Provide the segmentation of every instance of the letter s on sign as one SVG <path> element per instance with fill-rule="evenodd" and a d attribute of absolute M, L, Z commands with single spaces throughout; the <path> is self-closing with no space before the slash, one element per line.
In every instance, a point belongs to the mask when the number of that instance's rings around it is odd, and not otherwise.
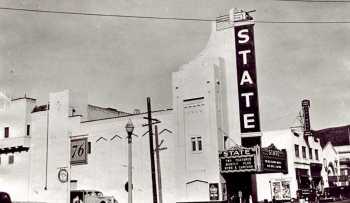
<path fill-rule="evenodd" d="M 240 44 L 245 43 L 247 43 L 249 40 L 248 29 L 243 29 L 239 31 L 238 34 L 239 39 L 238 41 Z"/>

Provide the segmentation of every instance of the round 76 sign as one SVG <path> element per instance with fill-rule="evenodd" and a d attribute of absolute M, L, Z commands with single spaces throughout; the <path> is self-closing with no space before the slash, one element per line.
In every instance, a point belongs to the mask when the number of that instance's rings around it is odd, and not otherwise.
<path fill-rule="evenodd" d="M 74 165 L 83 164 L 87 164 L 87 154 L 88 143 L 87 138 L 81 138 L 77 139 L 72 139 L 71 142 L 71 164 Z"/>

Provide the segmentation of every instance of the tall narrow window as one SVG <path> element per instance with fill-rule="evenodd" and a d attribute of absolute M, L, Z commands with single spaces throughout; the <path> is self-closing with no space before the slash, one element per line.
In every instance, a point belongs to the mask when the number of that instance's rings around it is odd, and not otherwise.
<path fill-rule="evenodd" d="M 312 149 L 312 148 L 309 148 L 309 158 L 312 159 L 313 159 L 313 157 L 312 154 L 313 156 Z"/>
<path fill-rule="evenodd" d="M 202 151 L 202 141 L 201 137 L 197 137 L 198 151 Z"/>
<path fill-rule="evenodd" d="M 302 154 L 303 158 L 307 159 L 306 158 L 306 147 L 304 146 L 302 146 Z"/>
<path fill-rule="evenodd" d="M 9 164 L 13 164 L 14 162 L 14 154 L 13 156 L 12 154 L 8 156 L 8 162 Z"/>
<path fill-rule="evenodd" d="M 9 127 L 5 127 L 4 130 L 4 137 L 7 138 L 9 137 Z"/>
<path fill-rule="evenodd" d="M 194 152 L 198 152 L 203 150 L 203 148 L 202 137 L 191 137 L 191 143 L 192 151 Z"/>
<path fill-rule="evenodd" d="M 318 151 L 319 150 L 315 149 L 315 159 L 318 160 L 319 160 Z"/>
<path fill-rule="evenodd" d="M 196 151 L 196 138 L 192 137 L 191 140 L 192 147 L 192 151 Z"/>
<path fill-rule="evenodd" d="M 301 156 L 299 154 L 299 145 L 294 144 L 296 145 L 294 146 L 295 148 L 295 156 L 297 157 Z"/>
<path fill-rule="evenodd" d="M 26 135 L 29 136 L 30 134 L 30 126 L 31 125 L 27 124 L 27 131 Z"/>

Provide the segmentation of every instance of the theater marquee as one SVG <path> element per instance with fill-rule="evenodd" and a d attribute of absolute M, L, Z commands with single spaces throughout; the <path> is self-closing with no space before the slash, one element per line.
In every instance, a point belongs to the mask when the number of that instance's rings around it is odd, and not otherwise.
<path fill-rule="evenodd" d="M 256 74 L 255 50 L 254 43 L 254 24 L 250 21 L 246 22 L 235 25 L 235 35 L 236 55 L 237 77 L 238 87 L 239 101 L 240 121 L 241 133 L 255 133 L 260 132 L 259 106 L 258 101 L 257 79 Z"/>
<path fill-rule="evenodd" d="M 262 173 L 288 173 L 287 156 L 286 150 L 284 149 L 281 150 L 276 148 L 272 143 L 270 146 L 264 148 L 259 146 L 252 147 L 250 148 L 237 145 L 230 149 L 223 151 L 219 152 L 220 165 L 220 169 L 221 173 L 235 173 L 239 172 Z"/>
<path fill-rule="evenodd" d="M 257 147 L 251 148 L 247 148 L 239 146 L 235 146 L 235 147 L 229 150 L 224 151 L 220 152 L 219 156 L 220 160 L 220 168 L 222 173 L 226 173 L 245 172 L 253 172 L 257 171 Z"/>

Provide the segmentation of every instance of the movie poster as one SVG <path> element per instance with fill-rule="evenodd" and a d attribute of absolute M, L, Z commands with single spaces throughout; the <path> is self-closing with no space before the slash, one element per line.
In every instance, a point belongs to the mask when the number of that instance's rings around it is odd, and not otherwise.
<path fill-rule="evenodd" d="M 271 182 L 272 199 L 273 197 L 277 200 L 287 200 L 291 199 L 290 188 L 290 182 L 287 180 L 275 180 Z"/>

